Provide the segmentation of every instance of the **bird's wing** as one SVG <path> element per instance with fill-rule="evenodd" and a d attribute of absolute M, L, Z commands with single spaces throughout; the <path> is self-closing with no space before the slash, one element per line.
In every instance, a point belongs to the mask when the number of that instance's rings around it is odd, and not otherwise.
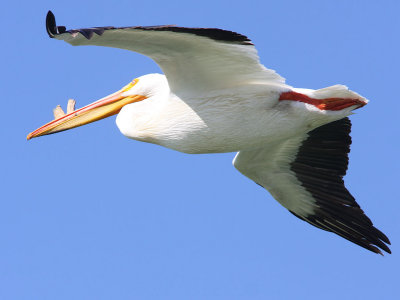
<path fill-rule="evenodd" d="M 257 51 L 249 39 L 245 36 L 234 32 L 212 28 L 191 28 L 171 26 L 131 27 L 98 27 L 82 29 L 68 30 L 63 26 L 56 26 L 54 15 L 49 11 L 46 20 L 46 27 L 49 37 L 65 41 L 74 46 L 83 45 L 93 45 L 125 49 L 140 53 L 150 57 L 160 66 L 167 78 L 172 91 L 177 92 L 219 89 L 241 84 L 256 83 L 284 84 L 284 79 L 272 70 L 265 68 L 259 61 Z"/>
<path fill-rule="evenodd" d="M 346 239 L 376 253 L 382 254 L 379 247 L 390 254 L 390 250 L 385 243 L 390 244 L 388 238 L 376 228 L 360 207 L 344 185 L 343 177 L 346 173 L 351 141 L 350 133 L 351 125 L 349 118 L 345 118 L 320 127 L 298 137 L 287 140 L 275 145 L 253 150 L 240 151 L 236 156 L 233 162 L 234 166 L 244 175 L 248 177 L 269 191 L 273 197 L 297 217 L 319 228 L 336 233 Z"/>

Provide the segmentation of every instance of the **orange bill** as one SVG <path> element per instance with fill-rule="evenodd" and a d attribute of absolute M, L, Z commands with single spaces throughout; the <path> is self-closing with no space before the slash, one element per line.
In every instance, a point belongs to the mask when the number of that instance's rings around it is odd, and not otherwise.
<path fill-rule="evenodd" d="M 39 136 L 51 134 L 70 129 L 103 119 L 104 118 L 117 114 L 121 109 L 124 106 L 131 103 L 140 101 L 145 99 L 147 97 L 140 95 L 126 95 L 126 93 L 137 81 L 133 81 L 121 90 L 88 105 L 58 118 L 44 125 L 32 132 L 28 134 L 27 138 L 28 140 Z"/>

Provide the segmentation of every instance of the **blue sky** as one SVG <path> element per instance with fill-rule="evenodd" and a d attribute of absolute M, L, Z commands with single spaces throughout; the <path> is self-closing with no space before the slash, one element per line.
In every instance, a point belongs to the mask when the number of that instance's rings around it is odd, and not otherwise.
<path fill-rule="evenodd" d="M 398 1 L 164 1 L 39 1 L 21 4 L 16 1 L 4 3 L 2 11 L 1 75 L 2 110 L 1 127 L 2 145 L 0 149 L 2 161 L 0 215 L 0 299 L 322 299 L 396 299 L 400 297 L 399 220 L 399 94 L 398 90 L 400 7 Z M 320 88 L 339 83 L 345 84 L 372 101 L 353 116 L 353 143 L 346 185 L 377 227 L 391 238 L 393 254 L 380 257 L 334 235 L 317 229 L 293 217 L 266 192 L 234 169 L 231 164 L 234 153 L 207 155 L 187 155 L 153 145 L 128 140 L 118 132 L 114 117 L 68 132 L 26 141 L 26 134 L 52 118 L 52 109 L 58 104 L 65 105 L 68 98 L 76 98 L 78 108 L 115 91 L 136 77 L 160 70 L 149 58 L 122 50 L 96 47 L 76 47 L 48 38 L 44 25 L 45 15 L 51 8 L 59 24 L 72 28 L 109 25 L 118 26 L 174 24 L 193 27 L 217 27 L 240 32 L 253 40 L 265 65 L 276 70 L 294 87 Z"/>

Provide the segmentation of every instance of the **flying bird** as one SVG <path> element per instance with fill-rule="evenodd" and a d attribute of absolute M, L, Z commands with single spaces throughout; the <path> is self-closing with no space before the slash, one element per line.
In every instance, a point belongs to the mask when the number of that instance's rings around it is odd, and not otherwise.
<path fill-rule="evenodd" d="M 367 104 L 368 100 L 342 85 L 336 85 L 316 90 L 290 87 L 280 75 L 260 64 L 256 48 L 246 36 L 230 31 L 213 28 L 192 28 L 172 26 L 100 27 L 68 30 L 63 26 L 56 26 L 54 14 L 49 10 L 46 20 L 47 33 L 52 38 L 64 41 L 74 46 L 93 45 L 125 49 L 149 56 L 160 66 L 165 75 L 157 74 L 148 74 L 135 79 L 120 90 L 80 109 L 70 108 L 65 115 L 58 107 L 55 119 L 29 134 L 28 139 L 67 130 L 117 114 L 116 123 L 122 134 L 131 139 L 152 143 L 186 153 L 210 153 L 237 152 L 232 164 L 237 170 L 270 192 L 275 199 L 297 217 L 321 229 L 332 232 L 358 245 L 376 253 L 382 254 L 381 249 L 390 254 L 388 237 L 375 227 L 346 188 L 342 179 L 347 170 L 351 139 L 350 135 L 351 125 L 348 117 L 353 111 Z"/>

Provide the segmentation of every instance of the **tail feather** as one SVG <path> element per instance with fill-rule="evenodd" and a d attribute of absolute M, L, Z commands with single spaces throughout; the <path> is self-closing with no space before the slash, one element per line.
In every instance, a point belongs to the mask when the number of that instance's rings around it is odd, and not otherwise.
<path fill-rule="evenodd" d="M 332 86 L 316 90 L 296 88 L 294 90 L 299 93 L 302 93 L 308 96 L 316 99 L 337 98 L 347 98 L 358 99 L 365 102 L 366 103 L 368 103 L 368 100 L 357 93 L 348 89 L 348 87 L 344 85 L 337 84 Z"/>

